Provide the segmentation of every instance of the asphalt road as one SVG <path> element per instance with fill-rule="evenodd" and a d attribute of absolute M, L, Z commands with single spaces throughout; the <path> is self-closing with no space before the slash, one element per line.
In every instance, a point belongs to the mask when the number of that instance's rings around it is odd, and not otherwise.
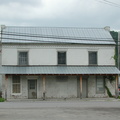
<path fill-rule="evenodd" d="M 120 101 L 114 102 L 116 101 L 20 101 L 18 102 L 8 102 L 0 103 L 0 120 L 119 120 L 120 118 Z"/>

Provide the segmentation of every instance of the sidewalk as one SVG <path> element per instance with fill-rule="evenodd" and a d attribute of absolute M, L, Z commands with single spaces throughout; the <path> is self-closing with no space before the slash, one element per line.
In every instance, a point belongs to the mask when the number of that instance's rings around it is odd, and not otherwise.
<path fill-rule="evenodd" d="M 47 101 L 67 101 L 65 102 L 69 101 L 68 102 L 72 101 L 70 102 L 74 101 L 79 102 L 92 101 L 102 101 L 100 102 L 105 101 L 112 101 L 110 102 L 115 101 L 113 102 L 117 101 L 115 102 L 120 102 L 120 99 L 112 98 L 81 98 L 83 99 L 77 98 L 62 98 L 56 99 L 58 98 L 54 99 L 46 98 L 45 100 L 41 99 L 9 99 L 5 102 L 14 102 L 27 101 L 25 102 L 32 101 L 30 102 L 41 101 L 41 102 L 44 101 L 42 102 Z"/>

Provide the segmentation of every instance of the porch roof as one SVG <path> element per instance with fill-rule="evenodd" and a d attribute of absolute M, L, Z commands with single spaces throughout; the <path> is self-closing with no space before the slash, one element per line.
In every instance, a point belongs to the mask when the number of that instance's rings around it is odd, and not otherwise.
<path fill-rule="evenodd" d="M 71 75 L 84 74 L 120 74 L 120 72 L 116 67 L 112 66 L 111 67 L 109 66 L 110 67 L 104 66 L 105 67 L 101 66 L 29 66 L 31 67 L 27 66 L 28 67 L 22 66 L 24 67 L 20 66 L 22 67 L 18 66 L 20 67 L 16 66 L 4 66 L 0 67 L 0 74 L 36 74 L 43 75 L 41 74 L 56 75 L 66 75 L 66 74 L 68 75 L 73 74 Z"/>

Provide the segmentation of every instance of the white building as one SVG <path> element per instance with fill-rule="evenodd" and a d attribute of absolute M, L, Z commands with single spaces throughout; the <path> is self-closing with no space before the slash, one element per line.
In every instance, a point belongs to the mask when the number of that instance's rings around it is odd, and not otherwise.
<path fill-rule="evenodd" d="M 110 89 L 111 93 L 114 95 L 117 88 L 119 70 L 115 66 L 114 56 L 115 52 L 115 43 L 110 34 L 109 31 L 103 28 L 64 28 L 30 27 L 13 27 L 7 26 L 2 32 L 2 66 L 0 70 L 0 73 L 5 76 L 2 83 L 3 85 L 3 96 L 7 99 L 32 99 L 41 98 L 45 99 L 50 98 L 69 98 L 74 97 L 74 98 L 78 97 L 82 98 L 83 97 L 108 97 L 107 90 L 106 92 L 105 86 Z"/>

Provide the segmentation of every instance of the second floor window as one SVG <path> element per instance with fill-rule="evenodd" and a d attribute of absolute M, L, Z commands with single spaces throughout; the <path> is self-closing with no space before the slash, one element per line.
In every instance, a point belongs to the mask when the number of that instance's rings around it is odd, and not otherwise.
<path fill-rule="evenodd" d="M 58 65 L 66 65 L 66 52 L 62 51 L 58 52 Z"/>
<path fill-rule="evenodd" d="M 91 51 L 89 53 L 89 65 L 97 65 L 97 52 Z"/>
<path fill-rule="evenodd" d="M 19 65 L 28 65 L 28 52 L 19 52 L 19 56 L 18 54 L 19 60 L 18 58 Z"/>

